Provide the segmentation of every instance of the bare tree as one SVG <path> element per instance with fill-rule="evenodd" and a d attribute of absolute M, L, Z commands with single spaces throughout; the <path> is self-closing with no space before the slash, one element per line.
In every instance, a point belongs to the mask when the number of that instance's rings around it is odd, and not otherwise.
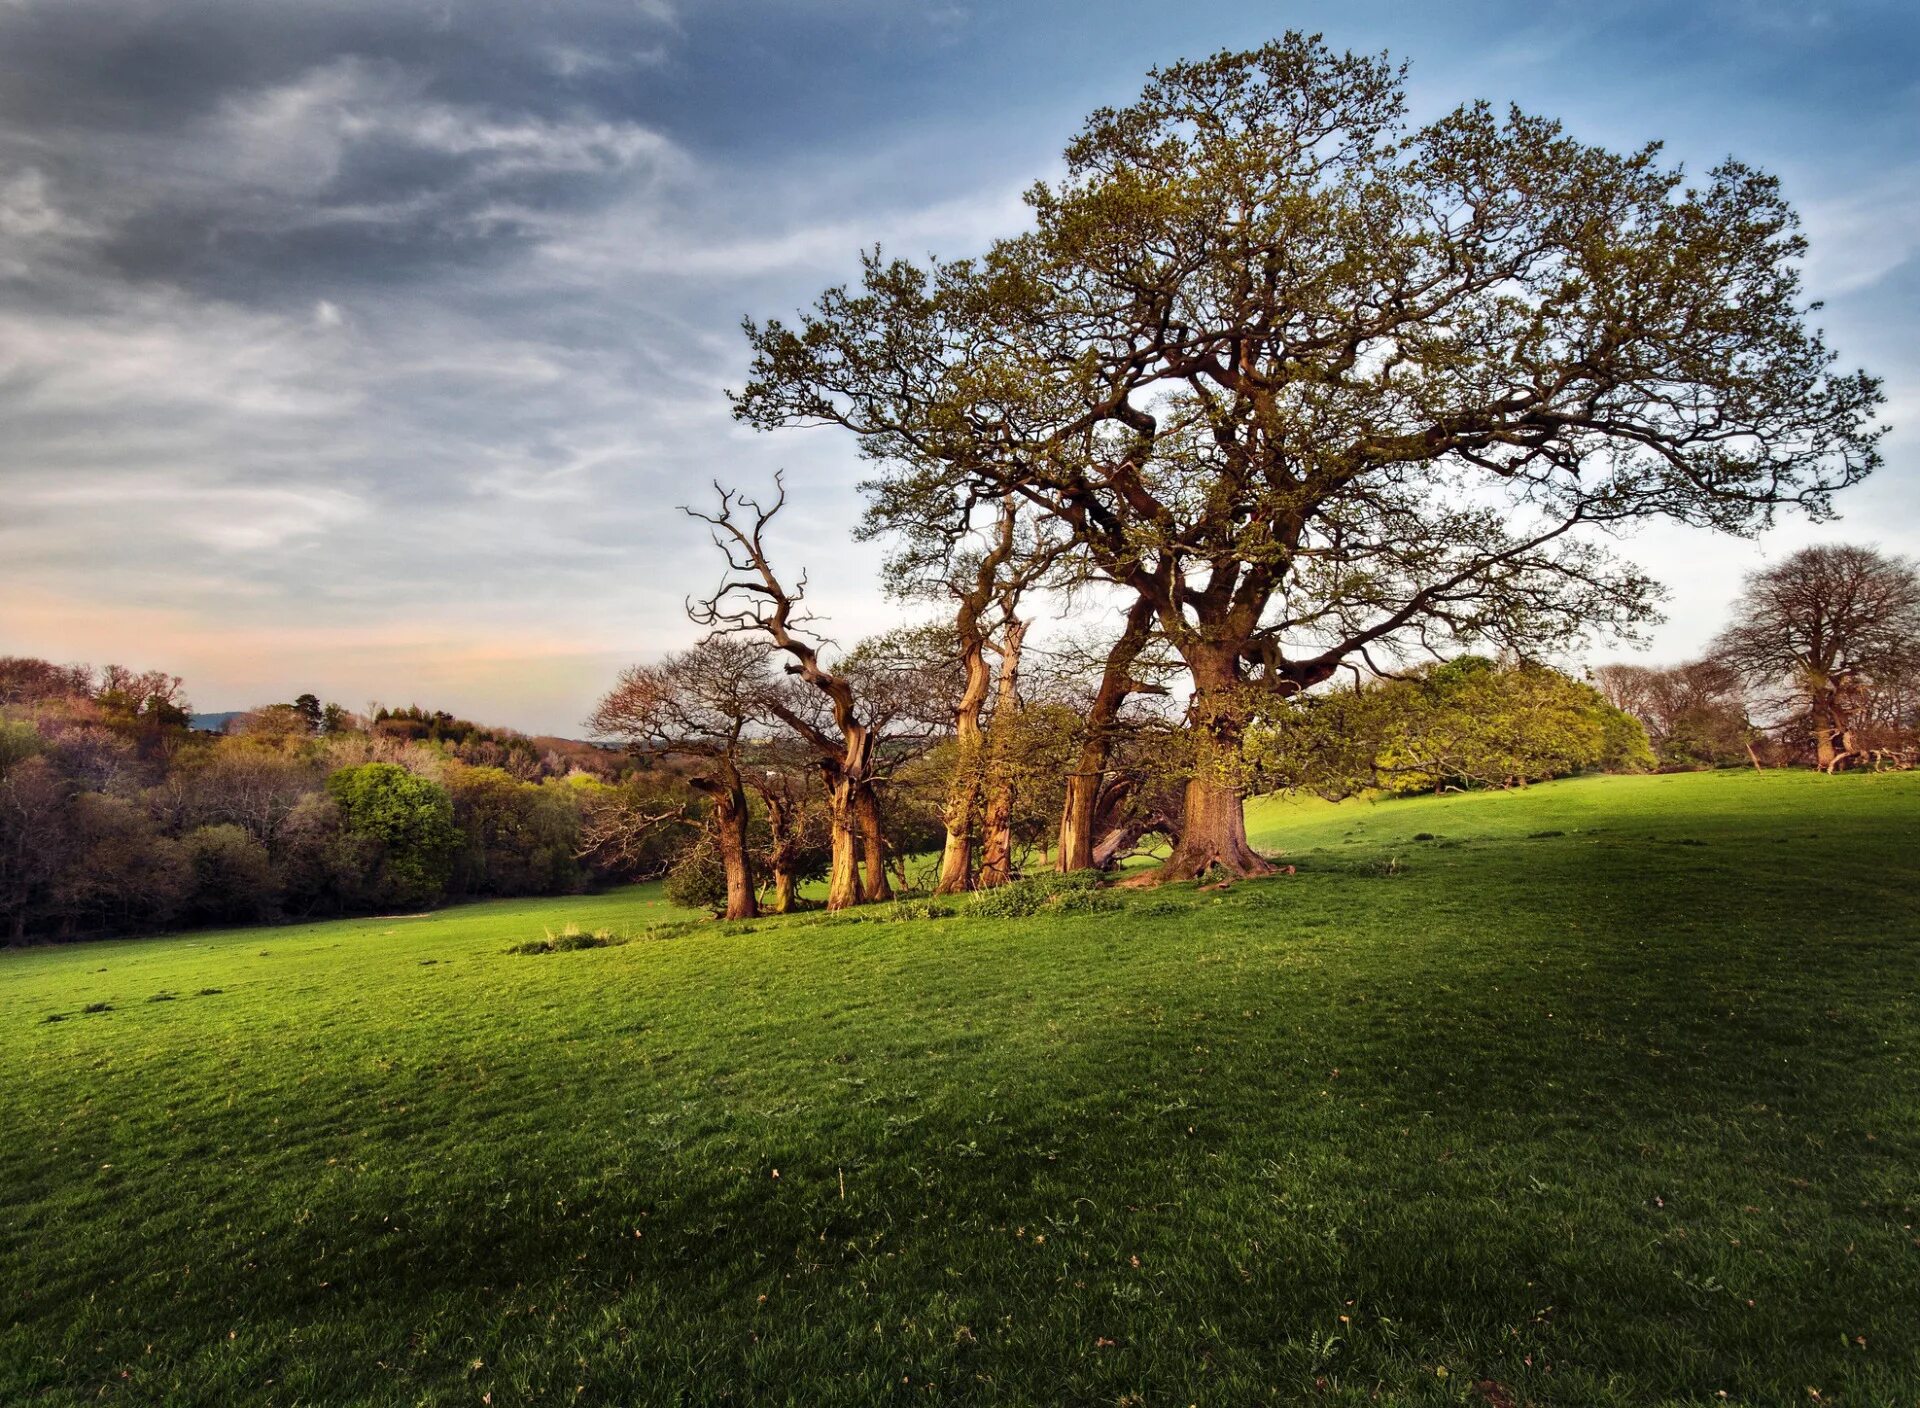
<path fill-rule="evenodd" d="M 644 745 L 661 753 L 700 759 L 705 765 L 687 784 L 710 802 L 713 835 L 726 880 L 725 918 L 753 918 L 758 912 L 748 841 L 749 810 L 741 758 L 748 730 L 766 715 L 770 681 L 768 653 L 763 644 L 718 634 L 653 666 L 630 666 L 592 714 L 589 724 L 598 736 Z"/>
<path fill-rule="evenodd" d="M 1920 669 L 1920 573 L 1910 561 L 1858 545 L 1830 545 L 1804 548 L 1771 567 L 1750 574 L 1734 607 L 1734 620 L 1713 642 L 1713 655 L 1776 703 L 1793 702 L 1805 723 L 1816 766 L 1829 772 L 1845 765 L 1857 750 L 1856 725 L 1867 710 L 1867 695 L 1878 685 L 1893 685 Z"/>
<path fill-rule="evenodd" d="M 860 902 L 892 899 L 878 799 L 874 789 L 875 735 L 848 678 L 823 664 L 817 644 L 799 629 L 810 618 L 796 613 L 805 597 L 805 574 L 790 588 L 776 574 L 765 544 L 765 530 L 786 502 L 785 482 L 776 476 L 776 495 L 770 506 L 715 484 L 719 508 L 710 514 L 686 507 L 683 511 L 711 526 L 713 540 L 726 558 L 728 574 L 711 597 L 687 605 L 690 617 L 720 634 L 758 633 L 791 659 L 786 669 L 826 704 L 828 722 L 801 712 L 776 691 L 768 695 L 768 709 L 813 748 L 825 780 L 832 830 L 827 907 L 836 911 Z"/>
<path fill-rule="evenodd" d="M 1746 716 L 1741 678 L 1721 660 L 1703 659 L 1665 668 L 1618 661 L 1601 665 L 1592 671 L 1592 681 L 1609 704 L 1637 718 L 1643 726 L 1662 768 L 1698 767 L 1738 761 L 1743 757 L 1760 766 L 1753 742 L 1756 732 Z"/>

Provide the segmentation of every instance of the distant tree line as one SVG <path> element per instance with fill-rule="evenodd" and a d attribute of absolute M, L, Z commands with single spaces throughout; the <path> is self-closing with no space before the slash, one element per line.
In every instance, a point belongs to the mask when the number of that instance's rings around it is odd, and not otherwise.
<path fill-rule="evenodd" d="M 1910 562 L 1861 545 L 1834 544 L 1805 548 L 1748 576 L 1726 627 L 1715 637 L 1702 658 L 1670 668 L 1611 662 L 1595 670 L 1595 681 L 1611 703 L 1642 721 L 1663 770 L 1747 763 L 1757 766 L 1810 765 L 1830 773 L 1850 767 L 1911 767 L 1920 762 L 1920 574 Z"/>
<path fill-rule="evenodd" d="M 610 809 L 629 811 L 681 787 L 669 766 L 575 742 L 535 739 L 416 709 L 373 709 L 366 718 L 308 695 L 234 718 L 223 735 L 194 732 L 179 677 L 111 666 L 102 671 L 11 657 L 0 661 L 0 936 L 16 941 L 423 908 L 450 898 L 558 893 L 662 872 L 691 827 L 662 827 L 646 845 L 616 853 L 594 848 L 586 838 L 595 816 Z"/>

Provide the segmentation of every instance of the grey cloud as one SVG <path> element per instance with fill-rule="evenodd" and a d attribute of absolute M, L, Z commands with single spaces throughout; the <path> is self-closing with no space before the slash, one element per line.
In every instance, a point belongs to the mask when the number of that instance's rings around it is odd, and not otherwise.
<path fill-rule="evenodd" d="M 198 638 L 275 639 L 299 626 L 348 647 L 403 638 L 544 640 L 607 661 L 686 642 L 681 598 L 710 584 L 711 550 L 675 511 L 717 478 L 760 488 L 783 465 L 795 494 L 779 541 L 788 561 L 812 566 L 816 605 L 848 641 L 892 612 L 874 590 L 876 552 L 846 541 L 858 471 L 845 440 L 826 431 L 757 437 L 732 424 L 721 391 L 743 374 L 740 314 L 782 314 L 853 270 L 855 251 L 877 240 L 903 254 L 970 252 L 1020 221 L 1019 188 L 1046 171 L 1080 111 L 1128 95 L 1147 62 L 1262 36 L 1271 21 L 1253 11 L 1227 19 L 1120 1 L 1101 31 L 1009 0 L 962 13 L 877 0 L 691 0 L 680 8 L 619 0 L 0 0 L 0 648 L 97 655 L 96 648 L 11 633 L 8 605 L 33 596 L 50 622 L 109 618 L 129 601 L 198 625 Z M 1885 235 L 1880 215 L 1910 213 L 1911 179 L 1892 175 L 1817 212 L 1822 230 L 1887 273 L 1835 309 L 1858 325 L 1911 273 L 1911 244 Z M 151 663 L 206 672 L 194 696 L 214 708 L 255 702 L 278 689 L 172 653 L 186 637 L 153 636 Z M 494 711 L 506 723 L 573 728 L 586 698 L 528 717 Z M 403 675 L 380 686 L 390 699 L 427 687 Z M 393 646 L 380 670 L 404 670 L 407 652 Z"/>

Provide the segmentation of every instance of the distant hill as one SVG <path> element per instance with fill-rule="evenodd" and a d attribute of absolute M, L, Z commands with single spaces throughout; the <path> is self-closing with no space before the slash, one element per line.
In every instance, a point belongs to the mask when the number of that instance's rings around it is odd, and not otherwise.
<path fill-rule="evenodd" d="M 215 733 L 224 732 L 229 722 L 247 711 L 227 711 L 214 713 L 196 713 L 189 716 L 189 727 L 195 731 Z"/>

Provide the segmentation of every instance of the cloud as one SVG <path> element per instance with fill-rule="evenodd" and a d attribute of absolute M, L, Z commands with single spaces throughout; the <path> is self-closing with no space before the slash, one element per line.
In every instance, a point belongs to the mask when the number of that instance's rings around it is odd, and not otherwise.
<path fill-rule="evenodd" d="M 1890 170 L 1867 188 L 1808 201 L 1800 207 L 1809 244 L 1806 275 L 1809 287 L 1823 297 L 1839 297 L 1872 287 L 1920 253 L 1920 163 L 1910 163 Z"/>
<path fill-rule="evenodd" d="M 165 0 L 0 0 L 0 650 L 132 659 L 187 671 L 199 702 L 234 707 L 307 688 L 342 697 L 416 698 L 526 727 L 571 727 L 620 660 L 688 643 L 681 599 L 714 578 L 712 551 L 675 510 L 717 479 L 759 490 L 784 466 L 794 493 L 775 534 L 783 564 L 811 567 L 816 605 L 847 643 L 896 614 L 875 590 L 879 549 L 847 541 L 860 467 L 846 438 L 826 431 L 757 436 L 732 423 L 721 391 L 745 372 L 740 315 L 784 315 L 855 271 L 860 248 L 964 256 L 1025 221 L 1019 197 L 1088 105 L 1134 92 L 1146 62 L 1264 36 L 1266 21 L 1119 1 L 1097 37 L 1041 6 L 905 7 L 866 0 L 672 7 L 657 0 L 430 0 Z M 1836 333 L 1887 328 L 1870 364 L 1893 368 L 1902 423 L 1910 420 L 1914 173 L 1909 154 L 1825 173 L 1808 211 L 1815 291 L 1833 295 Z M 1633 133 L 1646 123 L 1647 64 L 1594 53 L 1631 28 L 1577 16 L 1590 43 L 1557 48 L 1517 10 L 1455 41 L 1456 20 L 1428 25 L 1432 45 L 1459 44 L 1453 73 L 1471 90 L 1504 39 L 1503 76 L 1562 87 L 1575 60 L 1607 75 L 1578 89 L 1592 108 L 1616 90 Z M 1876 524 L 1911 524 L 1893 470 L 1856 512 Z M 1379 47 L 1365 12 L 1326 11 L 1337 42 Z M 1851 149 L 1809 128 L 1809 149 L 1822 157 Z M 1693 561 L 1693 549 L 1659 541 L 1662 558 Z"/>

